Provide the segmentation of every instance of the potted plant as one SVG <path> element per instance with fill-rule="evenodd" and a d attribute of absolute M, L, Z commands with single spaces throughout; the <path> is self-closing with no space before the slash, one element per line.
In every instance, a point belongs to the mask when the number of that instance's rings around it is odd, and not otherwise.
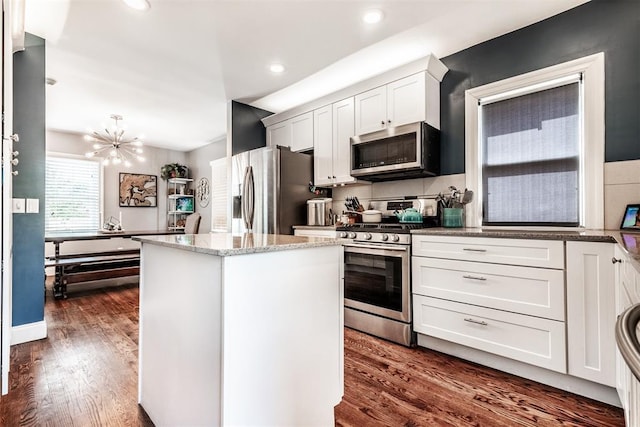
<path fill-rule="evenodd" d="M 164 181 L 170 178 L 186 178 L 188 169 L 187 166 L 176 163 L 169 163 L 162 166 L 161 171 L 161 177 Z"/>

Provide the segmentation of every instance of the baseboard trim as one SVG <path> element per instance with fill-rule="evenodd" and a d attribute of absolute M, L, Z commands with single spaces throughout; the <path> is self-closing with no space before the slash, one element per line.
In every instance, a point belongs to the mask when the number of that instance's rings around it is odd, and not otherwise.
<path fill-rule="evenodd" d="M 47 337 L 47 327 L 46 320 L 12 327 L 11 334 L 11 345 L 15 345 L 38 340 L 43 339 Z"/>

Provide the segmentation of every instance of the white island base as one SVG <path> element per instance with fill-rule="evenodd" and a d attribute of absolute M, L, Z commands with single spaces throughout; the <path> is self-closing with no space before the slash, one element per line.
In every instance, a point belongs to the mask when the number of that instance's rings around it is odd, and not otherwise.
<path fill-rule="evenodd" d="M 139 391 L 139 402 L 157 426 L 334 426 L 334 405 L 339 403 L 343 394 L 343 328 L 342 247 L 337 245 L 234 254 L 215 255 L 195 251 L 192 244 L 179 249 L 146 238 L 142 240 L 140 299 Z"/>

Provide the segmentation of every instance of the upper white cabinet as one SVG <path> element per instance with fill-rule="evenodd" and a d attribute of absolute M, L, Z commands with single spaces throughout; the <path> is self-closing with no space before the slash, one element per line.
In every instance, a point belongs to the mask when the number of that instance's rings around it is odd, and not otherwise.
<path fill-rule="evenodd" d="M 288 146 L 293 151 L 306 151 L 314 148 L 313 133 L 314 133 L 313 122 L 313 112 L 309 112 L 267 127 L 267 146 L 274 146 L 278 145 L 283 146 Z"/>
<path fill-rule="evenodd" d="M 354 182 L 354 178 L 350 176 L 350 137 L 354 135 L 354 98 L 349 98 L 315 110 L 314 115 L 314 183 L 319 186 L 333 185 Z"/>
<path fill-rule="evenodd" d="M 334 184 L 340 184 L 356 181 L 350 174 L 351 169 L 350 164 L 351 155 L 350 138 L 355 135 L 354 130 L 354 98 L 349 98 L 332 105 L 333 121 L 333 172 Z"/>
<path fill-rule="evenodd" d="M 313 112 L 314 116 L 314 182 L 316 186 L 331 185 L 333 178 L 333 119 L 332 106 L 329 105 L 318 109 Z"/>
<path fill-rule="evenodd" d="M 427 72 L 421 72 L 405 78 L 394 81 L 386 85 L 368 91 L 355 96 L 355 134 L 359 135 L 395 126 L 427 120 L 427 106 L 432 109 L 437 107 L 439 117 L 439 82 L 430 92 L 426 88 Z M 428 97 L 437 97 L 437 103 L 432 102 Z M 439 119 L 435 127 L 439 127 Z"/>
<path fill-rule="evenodd" d="M 612 261 L 614 254 L 614 244 L 591 242 L 568 241 L 566 245 L 567 273 L 567 298 L 568 374 L 612 387 L 616 386 L 615 369 L 615 352 L 616 346 L 614 333 L 615 327 L 615 290 L 614 283 L 615 273 Z"/>
<path fill-rule="evenodd" d="M 290 121 L 286 121 L 279 123 L 275 124 L 266 128 L 267 134 L 267 146 L 278 146 L 276 145 L 291 147 L 291 130 Z"/>

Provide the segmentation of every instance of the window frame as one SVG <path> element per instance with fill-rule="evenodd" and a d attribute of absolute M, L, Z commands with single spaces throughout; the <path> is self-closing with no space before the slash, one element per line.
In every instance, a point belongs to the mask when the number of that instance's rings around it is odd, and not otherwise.
<path fill-rule="evenodd" d="M 482 227 L 482 151 L 480 145 L 480 104 L 481 100 L 508 92 L 515 91 L 536 85 L 543 85 L 551 81 L 581 73 L 583 81 L 583 102 L 581 164 L 580 223 L 577 227 L 552 226 L 551 229 L 569 228 L 604 229 L 604 190 L 603 177 L 605 132 L 604 61 L 604 53 L 600 52 L 596 54 L 470 89 L 465 91 L 465 174 L 466 188 L 473 189 L 477 197 L 466 206 L 466 227 Z M 485 226 L 485 228 L 510 228 L 511 226 L 494 226 Z M 521 230 L 522 226 L 512 226 Z M 536 229 L 550 227 L 530 227 Z"/>
<path fill-rule="evenodd" d="M 98 188 L 99 190 L 99 218 L 103 218 L 104 208 L 104 159 L 99 157 L 88 158 L 83 155 L 67 153 L 47 151 L 45 159 L 45 169 L 46 167 L 46 161 L 49 157 L 60 158 L 89 161 L 94 162 L 98 164 L 99 178 Z M 46 211 L 46 184 L 45 186 L 45 213 Z M 103 224 L 98 224 L 97 230 L 101 228 Z M 45 223 L 45 233 L 50 233 L 46 231 L 46 220 Z M 83 230 L 86 231 L 95 231 L 93 230 Z M 73 230 L 77 232 L 81 230 Z"/>

